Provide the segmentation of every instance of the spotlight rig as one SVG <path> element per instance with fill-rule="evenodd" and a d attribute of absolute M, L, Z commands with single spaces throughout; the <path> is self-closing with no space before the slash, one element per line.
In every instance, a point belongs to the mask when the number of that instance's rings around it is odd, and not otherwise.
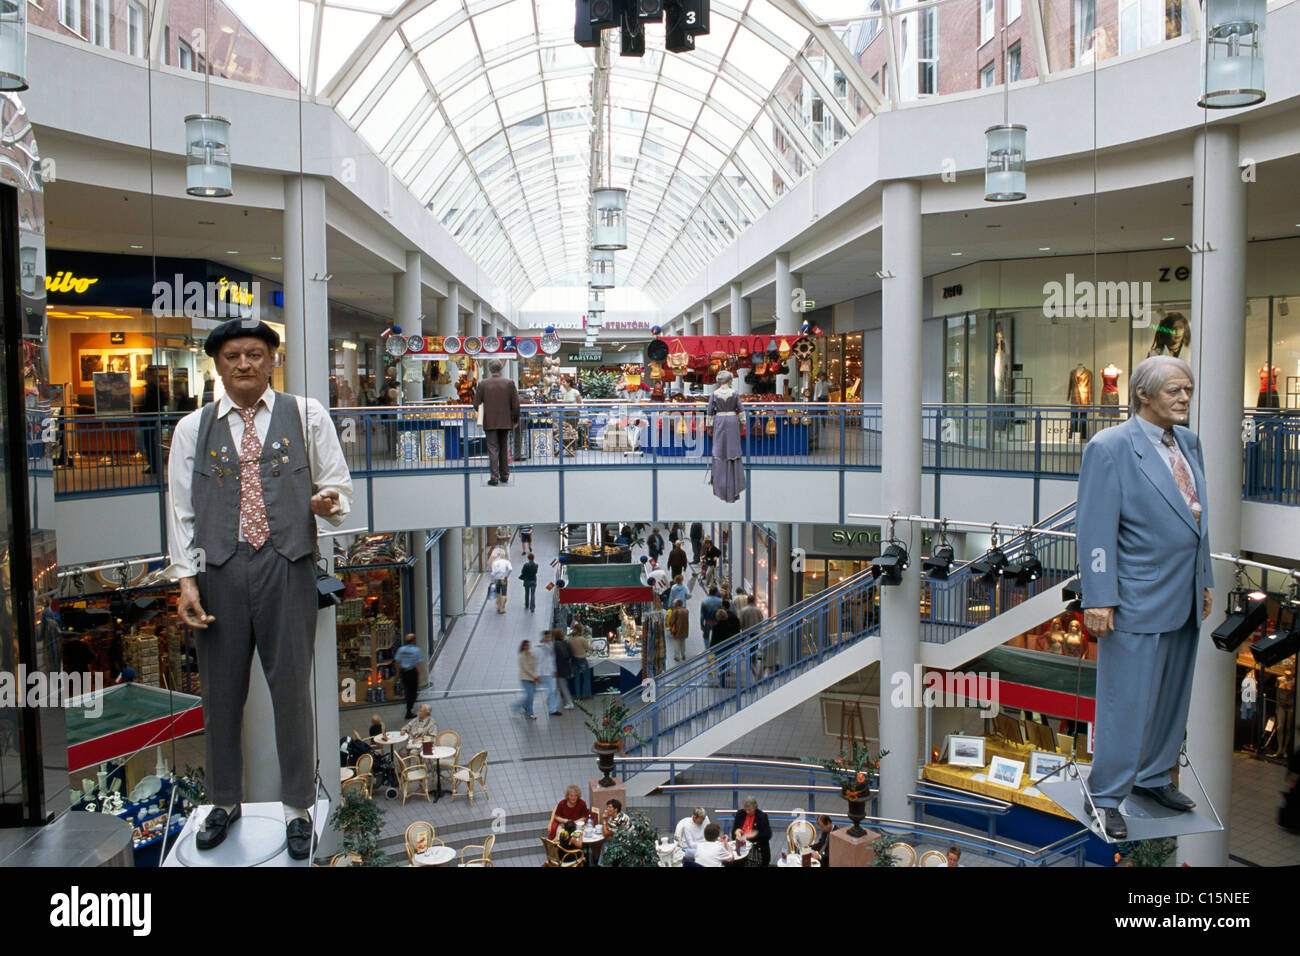
<path fill-rule="evenodd" d="M 1012 578 L 1015 586 L 1023 587 L 1038 579 L 1042 574 L 1042 564 L 1032 552 L 1026 552 L 1026 554 L 1002 570 L 1002 576 Z"/>
<path fill-rule="evenodd" d="M 1224 651 L 1233 652 L 1264 622 L 1267 614 L 1267 594 L 1261 590 L 1249 591 L 1243 588 L 1238 588 L 1230 592 L 1228 599 L 1229 610 L 1224 621 L 1212 634 L 1212 640 L 1217 647 Z"/>
<path fill-rule="evenodd" d="M 922 572 L 934 580 L 946 580 L 949 574 L 955 559 L 955 553 L 953 547 L 948 544 L 943 544 L 936 548 L 931 556 L 923 560 Z"/>
<path fill-rule="evenodd" d="M 1297 653 L 1300 648 L 1300 602 L 1293 587 L 1289 600 L 1282 602 L 1279 608 L 1276 631 L 1257 641 L 1251 647 L 1251 651 L 1257 665 L 1262 668 L 1268 668 Z"/>
<path fill-rule="evenodd" d="M 871 571 L 874 577 L 879 580 L 882 585 L 899 585 L 902 581 L 902 574 L 909 565 L 909 557 L 905 548 L 900 542 L 891 541 L 880 556 L 871 561 Z"/>
<path fill-rule="evenodd" d="M 976 574 L 984 583 L 994 583 L 1008 565 L 1008 560 L 1000 547 L 995 546 L 984 555 L 971 564 L 972 573 Z"/>
<path fill-rule="evenodd" d="M 621 36 L 620 55 L 641 57 L 645 52 L 644 24 L 652 22 L 665 24 L 665 47 L 669 52 L 680 53 L 694 50 L 694 36 L 709 34 L 710 0 L 576 0 L 574 39 L 579 46 L 600 47 L 602 30 L 618 28 Z"/>

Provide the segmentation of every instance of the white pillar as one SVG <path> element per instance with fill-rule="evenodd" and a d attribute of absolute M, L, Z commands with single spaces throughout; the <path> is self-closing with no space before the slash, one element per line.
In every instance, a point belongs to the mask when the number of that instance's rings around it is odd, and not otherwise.
<path fill-rule="evenodd" d="M 895 277 L 884 280 L 882 290 L 882 353 L 890 357 L 883 367 L 882 513 L 919 514 L 921 500 L 922 236 L 919 182 L 892 181 L 885 183 L 882 200 L 882 269 Z M 881 587 L 882 655 L 880 674 L 880 748 L 890 752 L 881 763 L 880 816 L 907 820 L 911 813 L 907 797 L 915 785 L 920 747 L 918 711 L 908 703 L 895 707 L 890 695 L 897 674 L 910 682 L 920 658 L 920 530 L 900 522 L 894 533 L 907 547 L 911 565 L 899 586 Z"/>
<path fill-rule="evenodd" d="M 742 295 L 740 282 L 731 282 L 730 290 L 731 333 L 736 336 L 743 336 L 751 334 L 750 313 L 748 300 Z M 741 370 L 736 376 L 736 390 L 742 394 L 749 394 L 752 390 L 751 386 L 745 382 L 746 371 Z"/>
<path fill-rule="evenodd" d="M 1217 552 L 1240 553 L 1241 426 L 1245 343 L 1247 218 L 1245 186 L 1240 175 L 1238 126 L 1215 126 L 1196 134 L 1193 193 L 1193 245 L 1214 250 L 1192 255 L 1192 355 L 1207 358 L 1192 365 L 1199 373 L 1191 425 L 1199 434 L 1204 456 L 1211 547 Z M 1187 731 L 1186 752 L 1222 821 L 1230 818 L 1234 713 L 1235 656 L 1216 649 L 1208 634 L 1222 620 L 1233 578 L 1230 568 L 1218 563 L 1214 568 L 1214 611 L 1202 625 Z M 1178 860 L 1194 866 L 1227 866 L 1229 835 L 1227 830 L 1178 838 Z M 1184 770 L 1179 780 L 1185 792 L 1195 779 Z"/>
<path fill-rule="evenodd" d="M 793 308 L 793 278 L 789 268 L 789 253 L 780 252 L 775 255 L 775 302 L 776 324 L 775 331 L 778 335 L 792 338 L 799 326 L 796 313 Z M 783 375 L 776 376 L 776 387 L 778 394 L 782 393 L 787 383 L 793 381 L 793 376 Z"/>
<path fill-rule="evenodd" d="M 490 326 L 489 322 L 485 320 L 484 303 L 476 301 L 467 319 L 466 330 L 467 335 L 487 336 Z"/>
<path fill-rule="evenodd" d="M 453 281 L 449 281 L 447 287 L 447 296 L 439 302 L 438 319 L 439 334 L 444 336 L 453 335 L 458 336 L 462 334 L 458 309 L 458 300 L 459 286 Z M 455 374 L 453 369 L 452 382 L 446 387 L 448 396 L 455 398 L 457 394 L 455 386 Z M 460 558 L 456 559 L 456 567 L 460 565 Z"/>
<path fill-rule="evenodd" d="M 431 645 L 431 637 L 429 623 L 429 612 L 432 596 L 430 592 L 428 578 L 428 552 L 424 550 L 426 531 L 416 529 L 411 536 L 416 552 L 416 560 L 412 570 L 412 632 L 416 635 L 417 643 L 423 654 L 427 655 Z M 428 680 L 428 670 L 424 668 L 424 675 Z"/>
<path fill-rule="evenodd" d="M 323 180 L 313 177 L 286 176 L 284 180 L 285 206 L 283 220 L 284 314 L 286 347 L 285 378 L 287 392 L 315 398 L 328 407 L 328 286 L 322 277 L 328 274 L 326 256 L 326 198 Z M 339 699 L 335 613 L 331 608 L 317 613 L 314 650 L 313 693 L 316 727 L 315 749 L 322 779 L 332 801 L 339 799 L 338 765 Z M 254 655 L 244 719 L 243 739 L 245 778 L 244 794 L 246 802 L 273 802 L 279 799 L 280 778 L 274 736 L 266 731 L 275 725 L 270 694 L 258 657 Z M 334 831 L 327 827 L 320 850 L 329 854 L 337 841 Z M 322 554 L 332 555 L 328 538 Z"/>
<path fill-rule="evenodd" d="M 771 571 L 775 576 L 772 587 L 772 605 L 769 616 L 774 617 L 791 606 L 793 593 L 792 550 L 794 544 L 792 524 L 779 522 L 776 526 L 776 544 Z M 795 630 L 791 630 L 789 634 L 781 638 L 780 655 L 782 666 L 792 665 L 794 658 L 794 642 L 796 638 Z"/>
<path fill-rule="evenodd" d="M 403 336 L 422 335 L 423 331 L 421 317 L 421 261 L 419 252 L 407 250 L 405 257 L 405 271 L 394 275 L 395 306 L 394 311 L 394 323 L 401 327 Z M 414 402 L 424 398 L 422 376 L 411 381 L 403 381 L 403 391 L 406 402 Z M 408 370 L 413 369 L 422 372 L 423 363 L 409 355 L 402 360 L 403 378 L 407 377 Z"/>
<path fill-rule="evenodd" d="M 447 528 L 439 540 L 440 556 L 440 583 L 443 612 L 446 617 L 458 616 L 464 613 L 464 560 L 462 552 L 462 528 Z"/>

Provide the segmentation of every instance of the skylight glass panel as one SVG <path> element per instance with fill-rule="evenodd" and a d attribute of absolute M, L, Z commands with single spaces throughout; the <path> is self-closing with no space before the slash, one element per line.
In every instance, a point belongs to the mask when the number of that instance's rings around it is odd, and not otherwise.
<path fill-rule="evenodd" d="M 318 57 L 316 93 L 321 92 L 325 88 L 352 53 L 359 39 L 368 35 L 379 19 L 377 15 L 328 7 L 324 10 Z"/>
<path fill-rule="evenodd" d="M 355 114 L 365 99 L 373 90 L 404 49 L 400 36 L 392 35 L 382 46 L 379 52 L 340 99 L 337 108 L 341 115 L 350 120 L 355 119 Z"/>
<path fill-rule="evenodd" d="M 466 21 L 420 51 L 419 58 L 431 80 L 439 88 L 443 80 L 456 74 L 464 67 L 478 58 L 478 49 L 470 25 Z"/>
<path fill-rule="evenodd" d="M 422 96 L 426 95 L 427 91 L 413 64 L 408 64 L 386 91 L 358 128 L 358 132 L 378 153 L 384 149 L 398 127 L 416 106 Z"/>
<path fill-rule="evenodd" d="M 501 51 L 515 44 L 534 36 L 533 0 L 508 0 L 510 1 L 473 16 L 473 20 L 478 39 L 485 57 L 490 60 Z"/>
<path fill-rule="evenodd" d="M 705 97 L 712 85 L 715 73 L 693 64 L 689 55 L 679 56 L 666 57 L 662 68 L 661 75 L 681 85 L 701 99 Z"/>
<path fill-rule="evenodd" d="M 547 100 L 552 111 L 576 107 L 583 104 L 591 106 L 590 76 L 550 79 L 545 82 Z"/>
<path fill-rule="evenodd" d="M 652 109 L 656 113 L 676 120 L 683 123 L 689 127 L 694 121 L 699 112 L 700 106 L 700 101 L 661 85 L 657 90 Z"/>
<path fill-rule="evenodd" d="M 790 63 L 790 58 L 777 50 L 746 29 L 739 29 L 727 56 L 727 62 L 752 80 L 760 89 L 771 90 Z"/>
<path fill-rule="evenodd" d="M 479 111 L 490 106 L 491 91 L 485 78 L 480 74 L 461 87 L 454 93 L 444 96 L 443 105 L 453 124 L 458 124 L 466 114 Z"/>
<path fill-rule="evenodd" d="M 438 110 L 434 109 L 411 141 L 393 162 L 394 173 L 404 181 L 408 179 L 415 168 L 416 163 L 445 128 Z"/>
<path fill-rule="evenodd" d="M 752 0 L 747 13 L 777 36 L 776 37 L 790 45 L 794 51 L 801 50 L 810 35 L 807 30 L 785 14 L 778 10 L 767 0 Z"/>
<path fill-rule="evenodd" d="M 760 103 L 739 89 L 724 75 L 720 74 L 710 93 L 710 100 L 713 105 L 724 109 L 747 127 L 761 107 Z"/>
<path fill-rule="evenodd" d="M 488 77 L 494 91 L 499 95 L 520 82 L 537 80 L 539 67 L 536 52 L 530 52 L 505 61 L 489 70 Z"/>
<path fill-rule="evenodd" d="M 414 46 L 423 41 L 424 37 L 448 21 L 463 14 L 459 3 L 449 0 L 437 0 L 419 12 L 408 18 L 401 25 L 401 30 Z"/>
<path fill-rule="evenodd" d="M 541 86 L 532 86 L 507 96 L 497 98 L 503 120 L 508 124 L 542 113 L 545 107 Z"/>

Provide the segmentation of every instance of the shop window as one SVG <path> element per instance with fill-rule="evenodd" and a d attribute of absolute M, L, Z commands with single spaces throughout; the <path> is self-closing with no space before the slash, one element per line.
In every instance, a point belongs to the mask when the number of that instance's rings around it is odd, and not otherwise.
<path fill-rule="evenodd" d="M 1272 318 L 1272 364 L 1280 369 L 1279 386 L 1284 407 L 1300 409 L 1300 297 L 1275 297 Z"/>

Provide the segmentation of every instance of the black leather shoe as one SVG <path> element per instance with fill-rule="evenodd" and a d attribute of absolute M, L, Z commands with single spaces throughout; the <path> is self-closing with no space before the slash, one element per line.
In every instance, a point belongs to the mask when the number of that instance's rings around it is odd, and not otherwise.
<path fill-rule="evenodd" d="M 1098 808 L 1105 834 L 1111 841 L 1119 841 L 1126 840 L 1128 836 L 1127 827 L 1123 817 L 1118 808 Z"/>
<path fill-rule="evenodd" d="M 1157 788 L 1149 788 L 1135 785 L 1132 789 L 1134 793 L 1154 800 L 1166 808 L 1180 812 L 1187 812 L 1195 808 L 1196 804 L 1170 783 Z"/>
<path fill-rule="evenodd" d="M 312 834 L 311 820 L 297 817 L 286 825 L 288 851 L 291 858 L 295 860 L 306 860 L 310 853 Z"/>
<path fill-rule="evenodd" d="M 196 836 L 196 845 L 199 850 L 209 850 L 215 848 L 223 842 L 230 827 L 241 816 L 241 807 L 238 803 L 230 813 L 219 807 L 213 809 L 206 818 L 203 827 Z"/>
<path fill-rule="evenodd" d="M 487 483 L 490 486 L 496 486 L 500 483 L 495 479 L 489 479 Z"/>

